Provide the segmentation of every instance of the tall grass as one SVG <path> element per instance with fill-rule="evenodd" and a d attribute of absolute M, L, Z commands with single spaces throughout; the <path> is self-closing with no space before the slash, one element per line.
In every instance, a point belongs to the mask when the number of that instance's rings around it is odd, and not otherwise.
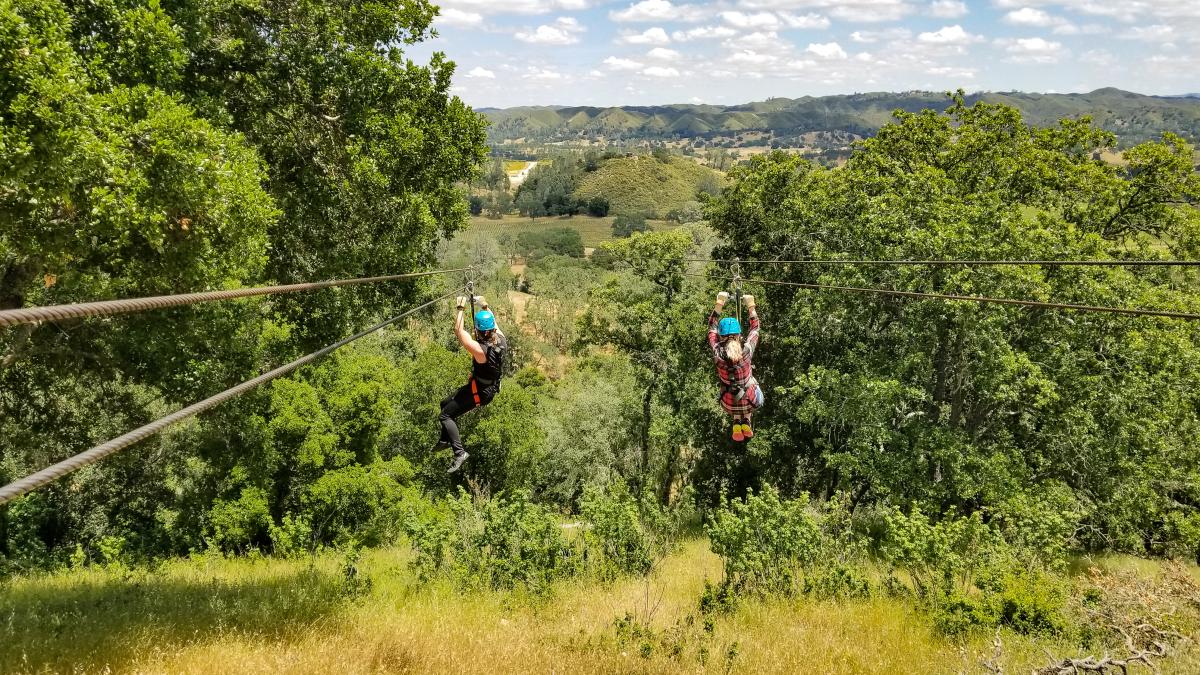
<path fill-rule="evenodd" d="M 991 635 L 977 635 L 959 644 L 940 637 L 907 602 L 886 598 L 840 603 L 795 599 L 745 603 L 734 614 L 717 616 L 703 646 L 694 640 L 675 652 L 621 640 L 613 625 L 623 617 L 665 634 L 695 617 L 705 581 L 720 578 L 720 563 L 703 540 L 694 540 L 661 562 L 649 579 L 628 579 L 611 584 L 577 581 L 559 585 L 549 598 L 528 598 L 517 593 L 485 592 L 462 593 L 444 584 L 420 585 L 409 571 L 407 548 L 367 552 L 357 569 L 373 581 L 366 592 L 351 592 L 337 554 L 296 561 L 200 557 L 172 562 L 153 571 L 91 570 L 15 579 L 0 589 L 0 672 L 152 672 L 195 673 L 560 672 L 932 673 L 983 672 L 981 660 L 992 654 Z M 1045 648 L 1059 655 L 1075 653 L 1067 646 L 1004 633 L 1004 672 L 1027 672 L 1046 663 Z M 1164 672 L 1197 672 L 1200 662 L 1188 653 L 1164 664 Z"/>

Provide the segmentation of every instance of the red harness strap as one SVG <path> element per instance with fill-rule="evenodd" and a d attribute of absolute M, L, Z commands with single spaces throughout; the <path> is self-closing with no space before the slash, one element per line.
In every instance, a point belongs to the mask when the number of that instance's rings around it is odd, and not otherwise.
<path fill-rule="evenodd" d="M 474 402 L 477 406 L 481 404 L 481 399 L 478 390 L 477 382 L 473 376 L 470 380 L 471 391 L 474 398 Z"/>

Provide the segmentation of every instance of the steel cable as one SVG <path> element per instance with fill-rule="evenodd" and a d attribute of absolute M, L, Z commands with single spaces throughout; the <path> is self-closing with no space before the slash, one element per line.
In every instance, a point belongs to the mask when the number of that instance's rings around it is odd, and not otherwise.
<path fill-rule="evenodd" d="M 414 273 L 261 287 L 138 298 L 5 310 L 0 311 L 0 328 L 49 321 L 58 321 L 75 318 L 105 316 L 262 295 L 299 292 L 334 287 L 375 283 L 467 271 L 470 267 Z"/>
<path fill-rule="evenodd" d="M 903 297 L 1011 305 L 1037 308 L 1109 313 L 1136 316 L 1155 316 L 1189 320 L 1200 320 L 1200 314 L 1148 309 L 1123 308 L 1057 303 L 1048 302 L 963 295 L 928 293 L 864 287 L 841 286 L 742 278 L 743 282 L 797 287 L 814 290 L 825 290 L 898 296 Z M 733 280 L 733 277 L 717 276 L 689 273 L 683 275 L 718 280 Z"/>
<path fill-rule="evenodd" d="M 460 291 L 455 290 L 321 349 L 178 411 L 142 426 L 125 434 L 0 488 L 0 506 L 80 468 L 92 464 L 109 455 L 141 441 L 177 423 L 203 412 L 272 380 L 292 372 L 327 355 L 337 349 L 399 321 L 421 310 L 453 296 Z"/>

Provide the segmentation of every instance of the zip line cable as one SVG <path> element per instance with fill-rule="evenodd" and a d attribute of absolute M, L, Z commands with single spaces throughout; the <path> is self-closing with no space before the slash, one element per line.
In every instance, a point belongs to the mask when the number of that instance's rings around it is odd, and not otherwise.
<path fill-rule="evenodd" d="M 712 262 L 728 264 L 741 263 L 769 264 L 826 265 L 889 265 L 893 266 L 912 265 L 955 266 L 1002 266 L 1006 265 L 1023 266 L 1105 266 L 1124 267 L 1159 266 L 1200 267 L 1200 261 L 1164 260 L 967 260 L 870 260 L 860 259 L 838 260 L 819 260 L 815 259 L 795 260 L 706 259 L 701 258 L 681 258 L 688 262 Z"/>
<path fill-rule="evenodd" d="M 887 295 L 914 298 L 1012 305 L 1043 309 L 1052 309 L 1108 313 L 1136 316 L 1155 316 L 1189 320 L 1200 320 L 1200 314 L 1159 310 L 1082 305 L 964 295 L 927 293 L 863 287 L 840 286 L 743 278 L 742 282 L 787 286 L 816 290 L 831 290 L 848 292 Z M 684 272 L 683 275 L 710 279 L 732 281 L 734 277 L 704 275 Z"/>
<path fill-rule="evenodd" d="M 337 349 L 399 321 L 419 311 L 455 295 L 459 290 L 448 293 L 316 351 L 215 395 L 152 422 L 28 476 L 0 488 L 0 506 L 80 468 L 92 464 L 109 455 L 141 441 L 173 425 L 214 407 L 230 399 L 245 393 L 265 383 L 292 372 L 303 366 L 318 360 Z"/>
<path fill-rule="evenodd" d="M 402 274 L 250 288 L 102 301 L 7 310 L 0 311 L 0 328 L 49 321 L 59 321 L 74 318 L 103 316 L 160 309 L 178 306 L 263 295 L 290 293 L 336 287 L 375 283 L 467 271 L 472 268 L 461 268 Z"/>

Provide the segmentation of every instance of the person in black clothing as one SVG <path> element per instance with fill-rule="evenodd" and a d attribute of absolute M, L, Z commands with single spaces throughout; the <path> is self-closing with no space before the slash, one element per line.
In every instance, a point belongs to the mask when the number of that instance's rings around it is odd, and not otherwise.
<path fill-rule="evenodd" d="M 476 408 L 489 404 L 500 390 L 504 354 L 507 349 L 507 342 L 502 332 L 497 329 L 495 317 L 482 298 L 477 298 L 483 308 L 474 315 L 476 334 L 473 338 L 464 325 L 464 312 L 468 297 L 457 298 L 457 313 L 455 325 L 455 332 L 461 344 L 472 356 L 472 373 L 469 382 L 442 401 L 439 420 L 441 431 L 438 447 L 450 446 L 455 454 L 448 472 L 456 472 L 469 457 L 462 443 L 456 419 L 460 416 Z"/>

